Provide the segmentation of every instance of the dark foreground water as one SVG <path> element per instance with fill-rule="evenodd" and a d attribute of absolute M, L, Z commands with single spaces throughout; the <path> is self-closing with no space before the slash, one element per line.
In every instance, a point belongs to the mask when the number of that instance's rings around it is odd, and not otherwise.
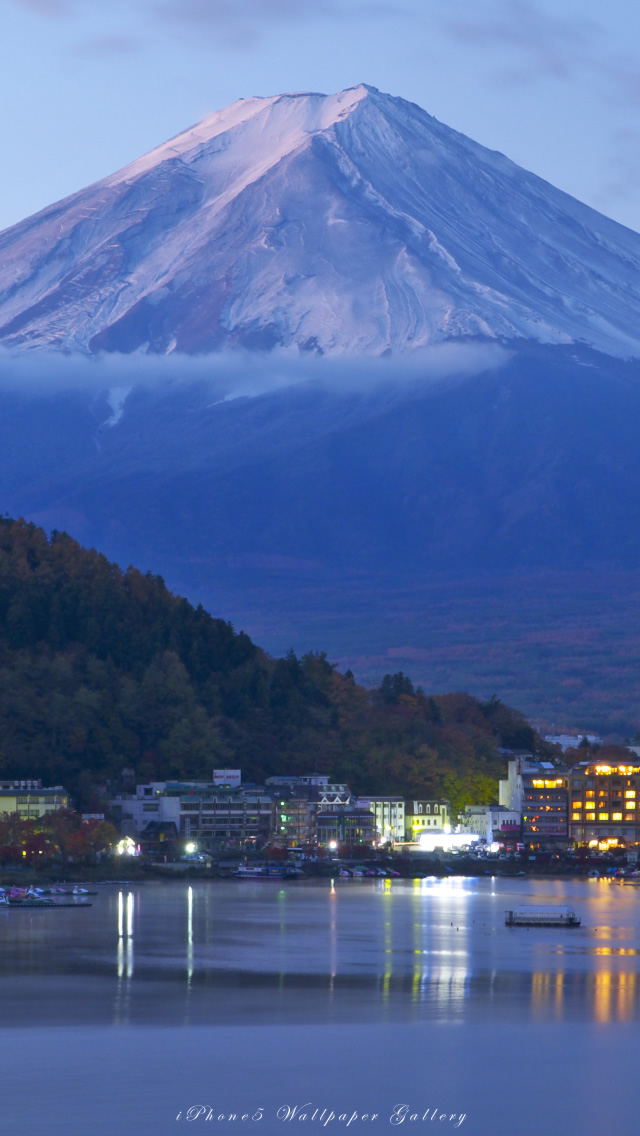
<path fill-rule="evenodd" d="M 635 1133 L 640 1129 L 637 1060 L 640 1007 L 640 888 L 596 881 L 454 880 L 435 881 L 212 882 L 101 888 L 89 910 L 0 911 L 0 1020 L 3 1076 L 0 1110 L 4 1132 L 74 1136 L 157 1136 L 184 1131 L 331 1132 L 462 1130 L 479 1136 Z M 507 929 L 503 911 L 520 903 L 570 903 L 583 918 L 580 929 Z"/>

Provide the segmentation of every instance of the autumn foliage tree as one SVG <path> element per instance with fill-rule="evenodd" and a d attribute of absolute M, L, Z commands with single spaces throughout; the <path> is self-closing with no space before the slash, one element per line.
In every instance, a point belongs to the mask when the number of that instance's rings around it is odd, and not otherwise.
<path fill-rule="evenodd" d="M 66 864 L 69 860 L 95 862 L 98 854 L 111 848 L 119 840 L 119 834 L 113 825 L 108 822 L 94 819 L 83 822 L 79 814 L 69 809 L 59 809 L 51 812 L 40 818 L 21 818 L 18 813 L 0 815 L 0 863 L 23 861 L 40 866 L 55 858 Z"/>

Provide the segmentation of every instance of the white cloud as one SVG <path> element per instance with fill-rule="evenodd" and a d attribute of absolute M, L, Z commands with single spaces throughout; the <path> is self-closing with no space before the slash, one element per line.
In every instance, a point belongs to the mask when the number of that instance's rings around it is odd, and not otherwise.
<path fill-rule="evenodd" d="M 267 353 L 229 352 L 196 357 L 174 354 L 168 356 L 136 355 L 67 356 L 59 353 L 35 351 L 20 355 L 0 348 L 0 390 L 16 390 L 33 394 L 82 389 L 96 391 L 135 386 L 153 387 L 179 383 L 206 383 L 211 385 L 214 397 L 222 400 L 257 396 L 308 383 L 339 391 L 366 391 L 374 387 L 402 388 L 462 379 L 501 367 L 511 355 L 497 343 L 457 343 L 442 343 L 408 355 L 335 359 L 283 349 Z"/>

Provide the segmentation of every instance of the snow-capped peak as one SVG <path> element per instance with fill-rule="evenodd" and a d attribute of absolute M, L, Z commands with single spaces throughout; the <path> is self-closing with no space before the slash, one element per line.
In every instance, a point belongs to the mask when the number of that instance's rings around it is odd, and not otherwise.
<path fill-rule="evenodd" d="M 136 178 L 164 162 L 180 158 L 184 161 L 194 160 L 204 146 L 230 131 L 242 134 L 243 144 L 254 162 L 259 155 L 271 165 L 298 147 L 309 135 L 326 130 L 348 114 L 373 89 L 360 85 L 331 96 L 313 92 L 290 93 L 271 97 L 255 97 L 239 100 L 223 110 L 214 112 L 198 123 L 136 160 L 105 180 L 104 184 L 113 185 Z M 213 154 L 220 154 L 219 150 L 213 149 Z"/>
<path fill-rule="evenodd" d="M 238 345 L 259 348 L 283 345 L 334 353 L 409 350 L 439 340 L 464 336 L 536 339 L 547 342 L 583 341 L 611 354 L 640 355 L 640 236 L 595 212 L 509 161 L 438 122 L 415 105 L 362 84 L 331 95 L 306 92 L 241 100 L 214 114 L 110 176 L 0 235 L 0 341 L 16 347 L 57 346 L 67 350 L 203 351 Z"/>

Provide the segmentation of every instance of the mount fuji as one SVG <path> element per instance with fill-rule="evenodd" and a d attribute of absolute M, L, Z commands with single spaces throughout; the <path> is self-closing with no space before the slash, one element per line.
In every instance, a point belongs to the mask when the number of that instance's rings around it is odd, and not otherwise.
<path fill-rule="evenodd" d="M 0 234 L 0 510 L 64 530 L 120 562 L 162 573 L 171 587 L 243 627 L 270 651 L 322 649 L 365 680 L 402 668 L 431 690 L 465 689 L 484 698 L 492 692 L 549 724 L 624 736 L 640 729 L 640 446 L 640 237 L 444 125 L 411 103 L 360 85 L 335 95 L 303 94 L 241 100 L 105 179 Z"/>
<path fill-rule="evenodd" d="M 529 339 L 548 344 L 580 343 L 621 358 L 640 355 L 640 237 L 436 120 L 414 104 L 362 84 L 331 96 L 309 93 L 240 100 L 106 178 L 0 234 L 0 343 L 12 348 L 55 348 L 70 352 L 202 353 L 237 347 L 262 350 L 280 346 L 337 355 L 405 352 L 451 338 Z"/>

